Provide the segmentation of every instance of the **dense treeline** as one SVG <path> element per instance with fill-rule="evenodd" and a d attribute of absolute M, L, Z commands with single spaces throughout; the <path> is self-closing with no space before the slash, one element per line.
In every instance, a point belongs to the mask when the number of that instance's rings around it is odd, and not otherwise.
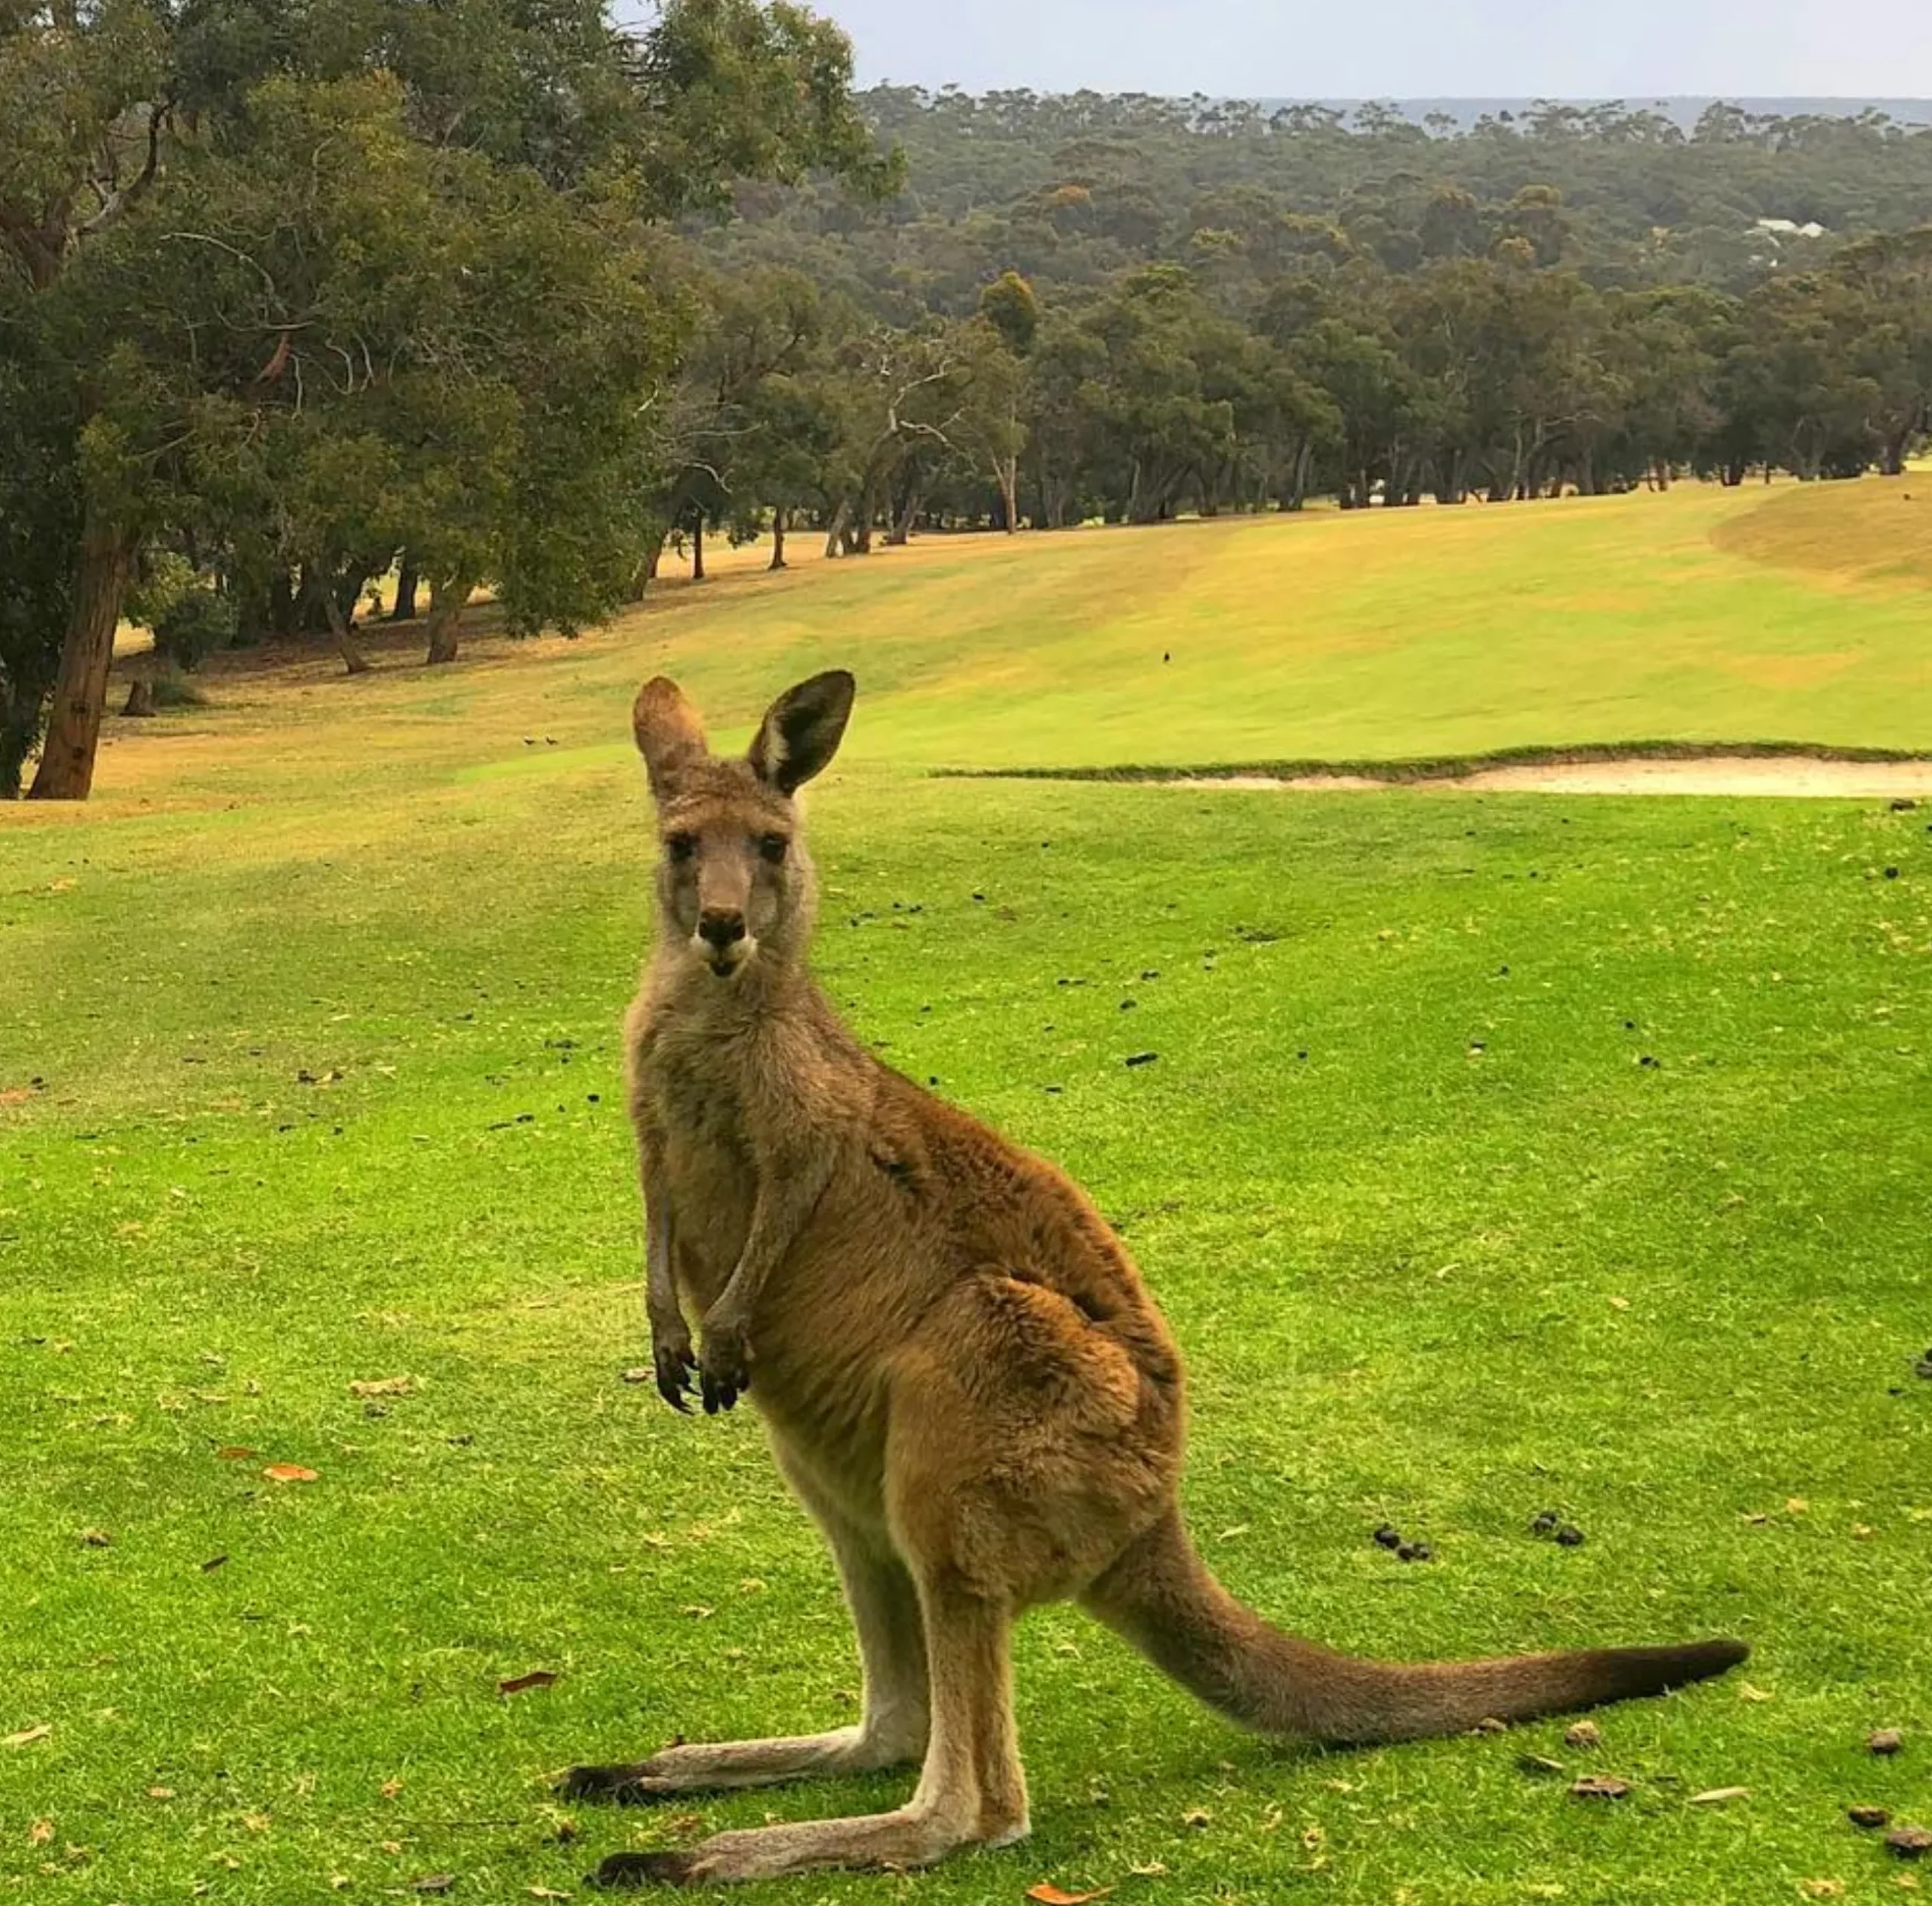
<path fill-rule="evenodd" d="M 801 246 L 829 236 L 844 280 L 911 313 L 913 301 L 964 315 L 980 283 L 1008 266 L 1037 282 L 1096 286 L 1121 268 L 1152 260 L 1211 265 L 1224 285 L 1269 273 L 1313 251 L 1371 261 L 1395 273 L 1487 248 L 1558 193 L 1561 217 L 1530 218 L 1541 262 L 1574 265 L 1599 286 L 1691 283 L 1740 291 L 1770 263 L 1810 263 L 1847 237 L 1923 223 L 1932 207 L 1932 135 L 1868 113 L 1856 118 L 1758 115 L 1715 104 L 1688 134 L 1660 112 L 1557 103 L 1459 128 L 1443 120 L 1413 125 L 1386 106 L 1362 107 L 1346 121 L 1329 109 L 1134 97 L 930 94 L 878 88 L 860 96 L 866 119 L 908 158 L 906 188 L 881 214 L 859 222 L 834 194 L 758 189 L 741 198 L 746 230 Z M 1768 218 L 1799 229 L 1774 236 L 1758 225 Z"/>
<path fill-rule="evenodd" d="M 397 571 L 399 617 L 426 611 L 428 659 L 452 660 L 472 590 L 488 587 L 512 631 L 581 627 L 648 586 L 668 537 L 747 536 L 811 533 L 841 555 L 937 526 L 1041 527 L 1239 510 L 1509 500 L 1788 468 L 1807 478 L 1897 467 L 1924 430 L 1932 368 L 1932 138 L 1878 117 L 1759 119 L 1715 106 L 1688 135 L 1654 113 L 1552 106 L 1470 126 L 1197 100 L 850 90 L 851 50 L 836 30 L 786 0 L 667 0 L 641 32 L 589 0 L 0 0 L 0 793 L 16 792 L 44 726 L 36 794 L 88 791 L 117 620 L 134 614 L 183 666 L 229 641 L 311 633 L 364 668 L 356 627 L 372 580 Z"/>
<path fill-rule="evenodd" d="M 1521 116 L 1413 125 L 1387 108 L 1263 109 L 1238 102 L 875 90 L 860 97 L 868 119 L 906 155 L 904 190 L 867 217 L 819 185 L 741 190 L 733 220 L 700 242 L 739 308 L 764 292 L 793 313 L 789 353 L 773 381 L 821 419 L 817 475 L 780 497 L 758 469 L 742 381 L 709 387 L 715 454 L 701 460 L 747 528 L 777 508 L 811 507 L 841 548 L 926 523 L 1038 524 L 1299 505 L 1318 494 L 1351 506 L 1516 499 L 1785 468 L 1806 479 L 1898 467 L 1925 424 L 1932 370 L 1932 137 L 1869 112 L 1855 119 L 1758 116 L 1714 105 L 1688 133 L 1657 112 L 1547 104 Z"/>

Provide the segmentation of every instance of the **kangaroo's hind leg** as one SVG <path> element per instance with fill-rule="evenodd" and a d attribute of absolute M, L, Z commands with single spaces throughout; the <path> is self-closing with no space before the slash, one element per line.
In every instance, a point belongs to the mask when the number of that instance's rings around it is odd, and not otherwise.
<path fill-rule="evenodd" d="M 814 1735 L 670 1747 L 639 1763 L 574 1767 L 561 1783 L 565 1794 L 574 1798 L 638 1804 L 692 1791 L 761 1786 L 803 1777 L 873 1771 L 918 1763 L 926 1750 L 928 1733 L 928 1662 L 923 1620 L 914 1581 L 882 1532 L 866 1530 L 836 1506 L 780 1452 L 781 1466 L 827 1537 L 856 1627 L 863 1672 L 863 1704 L 859 1723 Z"/>
<path fill-rule="evenodd" d="M 1017 1748 L 1009 1677 L 1010 1614 L 1005 1607 L 929 1580 L 921 1585 L 930 1654 L 933 1707 L 931 1738 L 917 1789 L 907 1804 L 881 1814 L 792 1823 L 718 1834 L 688 1850 L 617 1854 L 605 1860 L 592 1880 L 608 1889 L 661 1882 L 687 1884 L 767 1878 L 831 1867 L 920 1867 L 968 1844 L 1005 1845 L 1027 1832 L 1026 1791 Z"/>

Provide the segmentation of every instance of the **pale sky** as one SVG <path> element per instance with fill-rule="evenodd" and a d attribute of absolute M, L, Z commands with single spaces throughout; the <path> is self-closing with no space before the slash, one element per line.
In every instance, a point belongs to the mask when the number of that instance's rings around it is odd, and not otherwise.
<path fill-rule="evenodd" d="M 812 0 L 853 36 L 863 84 L 884 80 L 934 86 L 954 81 L 972 91 L 1014 86 L 1262 97 L 1654 97 L 1664 94 L 1932 98 L 1932 0 Z"/>

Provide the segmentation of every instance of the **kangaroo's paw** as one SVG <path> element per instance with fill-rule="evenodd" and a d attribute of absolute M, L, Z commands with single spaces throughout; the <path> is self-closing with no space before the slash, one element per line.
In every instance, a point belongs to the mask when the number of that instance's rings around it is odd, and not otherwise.
<path fill-rule="evenodd" d="M 607 1857 L 594 1872 L 585 1877 L 584 1884 L 592 1889 L 602 1890 L 631 1889 L 651 1884 L 687 1885 L 693 1883 L 690 1859 L 684 1853 L 668 1852 L 620 1853 Z"/>
<path fill-rule="evenodd" d="M 555 1784 L 559 1797 L 572 1800 L 608 1803 L 619 1805 L 645 1805 L 690 1790 L 688 1783 L 654 1778 L 647 1771 L 649 1763 L 627 1763 L 604 1766 L 579 1766 L 571 1768 Z"/>

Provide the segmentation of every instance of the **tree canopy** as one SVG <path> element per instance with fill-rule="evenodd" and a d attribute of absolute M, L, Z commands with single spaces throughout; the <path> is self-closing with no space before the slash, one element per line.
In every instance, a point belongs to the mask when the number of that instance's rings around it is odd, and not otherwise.
<path fill-rule="evenodd" d="M 45 707 L 50 712 L 35 793 L 88 792 L 115 628 L 127 589 L 157 549 L 177 548 L 234 600 L 238 627 L 327 626 L 358 667 L 350 624 L 363 584 L 405 553 L 439 608 L 432 656 L 455 654 L 454 623 L 474 584 L 488 582 L 515 627 L 577 627 L 621 600 L 647 553 L 648 508 L 666 454 L 660 402 L 700 316 L 666 222 L 723 202 L 736 180 L 839 177 L 861 194 L 890 189 L 895 175 L 851 104 L 851 50 L 834 27 L 783 0 L 667 0 L 642 32 L 621 31 L 599 0 L 470 0 L 429 8 L 402 0 L 83 0 L 17 4 L 0 8 L 0 426 L 5 537 L 34 553 L 0 621 L 0 790 L 15 787 Z"/>

